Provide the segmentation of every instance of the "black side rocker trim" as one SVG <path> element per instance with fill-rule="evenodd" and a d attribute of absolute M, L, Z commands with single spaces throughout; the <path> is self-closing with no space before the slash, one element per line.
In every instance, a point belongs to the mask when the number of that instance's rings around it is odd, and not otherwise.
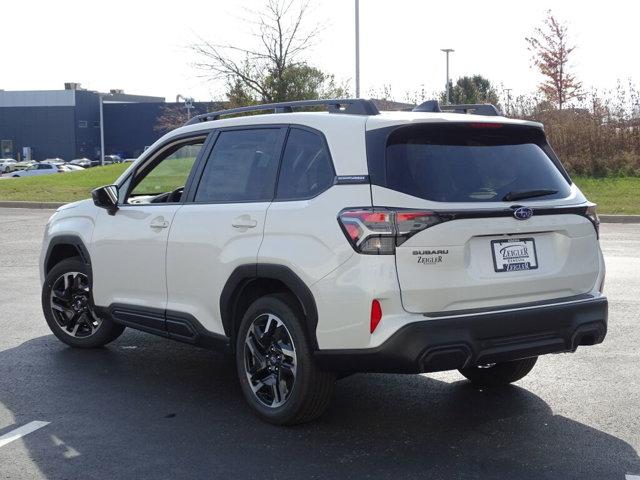
<path fill-rule="evenodd" d="M 153 308 L 122 304 L 112 304 L 108 308 L 98 307 L 99 314 L 105 316 L 116 323 L 148 333 L 209 349 L 221 350 L 225 352 L 229 351 L 229 339 L 223 335 L 216 334 L 205 329 L 195 317 L 187 313 Z"/>
<path fill-rule="evenodd" d="M 574 351 L 578 346 L 598 344 L 604 340 L 607 330 L 608 304 L 605 296 L 594 299 L 565 304 L 535 307 L 420 321 L 402 327 L 380 346 L 371 349 L 321 350 L 315 353 L 316 360 L 321 368 L 334 371 L 396 373 L 413 373 L 451 370 L 476 365 L 509 361 L 546 354 Z"/>

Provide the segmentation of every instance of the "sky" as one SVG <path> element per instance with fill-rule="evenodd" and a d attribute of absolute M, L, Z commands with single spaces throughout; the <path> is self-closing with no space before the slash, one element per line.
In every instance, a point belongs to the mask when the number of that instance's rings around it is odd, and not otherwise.
<path fill-rule="evenodd" d="M 445 60 L 440 48 L 452 48 L 450 74 L 453 79 L 463 75 L 481 74 L 499 85 L 513 89 L 512 96 L 533 92 L 541 78 L 533 68 L 524 38 L 540 24 L 547 10 L 551 9 L 556 17 L 567 22 L 571 39 L 577 46 L 571 61 L 572 69 L 586 88 L 613 89 L 618 81 L 640 83 L 640 57 L 637 53 L 640 2 L 616 0 L 601 2 L 563 0 L 511 1 L 501 0 L 439 2 L 428 0 L 360 0 L 361 62 L 361 96 L 368 97 L 389 85 L 396 100 L 403 100 L 407 93 L 423 88 L 428 92 L 443 90 L 445 81 Z M 173 101 L 178 93 L 202 101 L 224 98 L 224 85 L 219 81 L 207 80 L 193 65 L 197 60 L 189 46 L 203 38 L 211 42 L 255 47 L 250 24 L 241 20 L 261 10 L 265 0 L 182 0 L 178 2 L 155 2 L 128 0 L 67 0 L 63 2 L 23 0 L 2 2 L 3 25 L 0 36 L 0 90 L 41 90 L 62 89 L 64 82 L 80 82 L 84 88 L 102 91 L 121 87 L 126 93 L 156 95 Z M 306 20 L 309 27 L 319 24 L 324 26 L 315 46 L 304 54 L 308 62 L 354 87 L 354 0 L 312 0 Z"/>

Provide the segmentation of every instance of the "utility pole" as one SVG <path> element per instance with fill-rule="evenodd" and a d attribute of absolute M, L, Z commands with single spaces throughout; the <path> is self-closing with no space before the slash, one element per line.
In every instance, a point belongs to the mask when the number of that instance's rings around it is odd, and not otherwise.
<path fill-rule="evenodd" d="M 454 49 L 446 48 L 445 49 L 441 49 L 441 51 L 445 52 L 446 56 L 446 74 L 445 95 L 445 99 L 446 97 L 445 104 L 449 104 L 450 97 L 449 96 L 450 92 L 449 83 L 450 85 L 449 74 L 449 55 L 450 53 L 455 51 Z"/>
<path fill-rule="evenodd" d="M 359 0 L 355 0 L 355 97 L 360 99 L 360 55 L 359 48 L 360 50 L 359 39 Z"/>
<path fill-rule="evenodd" d="M 510 111 L 510 99 L 511 101 L 510 93 L 512 89 L 513 88 L 507 88 L 503 89 L 506 91 L 507 98 L 506 111 L 507 116 L 509 115 Z"/>

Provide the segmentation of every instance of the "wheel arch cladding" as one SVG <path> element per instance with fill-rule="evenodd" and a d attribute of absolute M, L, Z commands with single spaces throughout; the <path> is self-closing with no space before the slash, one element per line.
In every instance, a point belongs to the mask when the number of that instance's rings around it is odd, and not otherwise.
<path fill-rule="evenodd" d="M 225 334 L 232 340 L 230 344 L 235 345 L 235 337 L 243 314 L 253 301 L 262 296 L 273 293 L 290 293 L 297 301 L 300 309 L 304 316 L 305 328 L 310 344 L 314 350 L 318 349 L 316 334 L 318 315 L 314 297 L 307 285 L 287 266 L 272 264 L 248 264 L 237 267 L 230 276 L 225 285 L 220 296 L 220 306 L 221 318 Z"/>
<path fill-rule="evenodd" d="M 68 258 L 78 257 L 84 263 L 91 268 L 91 264 L 88 251 L 81 238 L 73 235 L 61 235 L 52 238 L 49 243 L 46 254 L 44 264 L 45 275 L 59 262 Z"/>

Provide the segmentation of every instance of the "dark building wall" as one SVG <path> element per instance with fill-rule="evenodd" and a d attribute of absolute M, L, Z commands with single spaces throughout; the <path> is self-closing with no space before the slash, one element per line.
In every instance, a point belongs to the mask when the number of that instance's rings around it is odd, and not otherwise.
<path fill-rule="evenodd" d="M 117 154 L 125 158 L 134 158 L 140 155 L 146 147 L 150 146 L 166 132 L 156 130 L 157 121 L 167 108 L 173 108 L 184 109 L 184 104 L 158 102 L 156 103 L 147 102 L 143 103 L 104 103 L 105 142 L 105 154 Z M 222 108 L 220 103 L 206 102 L 197 102 L 192 110 L 192 115 L 200 114 L 218 108 Z"/>
<path fill-rule="evenodd" d="M 74 158 L 80 158 L 85 157 L 93 159 L 99 157 L 100 151 L 99 97 L 95 92 L 85 91 L 76 91 L 75 99 L 76 103 L 75 112 L 75 119 L 76 141 Z"/>
<path fill-rule="evenodd" d="M 12 140 L 13 146 L 13 157 L 22 156 L 22 147 L 32 147 L 32 157 L 39 160 L 47 158 L 60 157 L 69 160 L 75 157 L 76 146 L 75 133 L 75 108 L 71 106 L 34 106 L 22 107 L 1 107 L 0 112 L 0 140 Z"/>
<path fill-rule="evenodd" d="M 60 157 L 66 160 L 82 157 L 97 159 L 100 155 L 100 94 L 92 91 L 76 90 L 72 91 L 48 91 L 0 92 L 0 140 L 10 140 L 12 144 L 12 157 L 22 156 L 22 147 L 32 147 L 33 158 L 38 160 L 55 157 Z M 161 98 L 118 94 L 112 95 L 106 94 L 104 108 L 105 154 L 118 154 L 125 158 L 138 156 L 166 132 L 155 130 L 158 119 L 167 109 L 185 113 L 183 103 L 163 103 Z M 197 102 L 191 113 L 195 115 L 222 108 L 223 104 L 212 102 Z"/>
<path fill-rule="evenodd" d="M 117 154 L 125 158 L 135 158 L 143 152 L 145 147 L 151 145 L 161 136 L 160 132 L 154 131 L 155 122 L 164 103 L 104 103 L 103 110 L 105 130 L 105 154 Z"/>

